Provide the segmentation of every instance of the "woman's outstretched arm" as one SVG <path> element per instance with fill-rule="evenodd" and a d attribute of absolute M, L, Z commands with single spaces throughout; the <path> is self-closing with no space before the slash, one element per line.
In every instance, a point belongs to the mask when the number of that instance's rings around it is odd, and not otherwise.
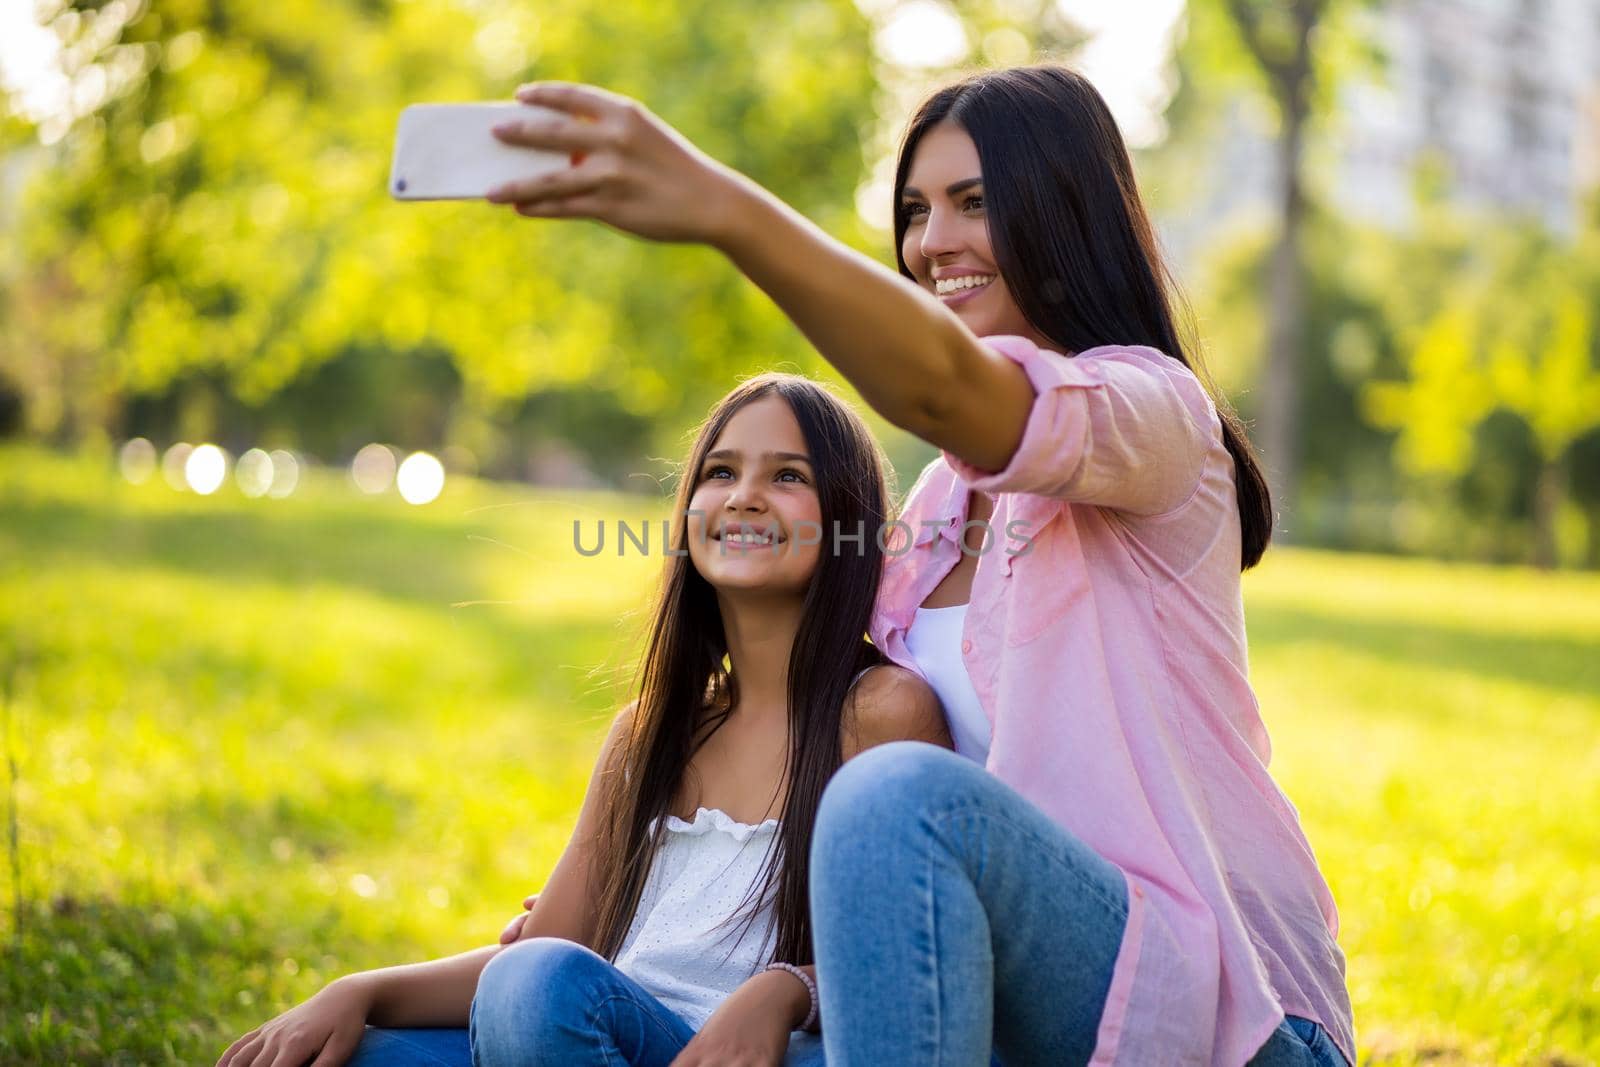
<path fill-rule="evenodd" d="M 581 162 L 563 171 L 505 185 L 489 195 L 530 218 L 591 218 L 651 240 L 700 242 L 716 247 L 773 299 L 817 348 L 887 420 L 983 469 L 1001 470 L 1016 450 L 1035 394 L 1026 375 L 1011 361 L 989 349 L 930 293 L 835 239 L 748 178 L 706 156 L 635 101 L 589 86 L 545 82 L 520 89 L 517 99 L 566 113 L 550 119 L 537 113 L 496 130 L 507 143 L 581 153 Z"/>

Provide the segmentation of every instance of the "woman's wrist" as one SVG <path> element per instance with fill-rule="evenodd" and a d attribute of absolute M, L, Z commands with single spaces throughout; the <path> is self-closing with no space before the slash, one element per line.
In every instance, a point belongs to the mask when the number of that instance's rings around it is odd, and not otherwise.
<path fill-rule="evenodd" d="M 716 220 L 707 233 L 705 243 L 722 253 L 742 269 L 752 253 L 752 247 L 771 231 L 774 221 L 787 207 L 761 186 L 743 174 L 718 164 L 723 170 L 723 194 L 719 199 Z"/>

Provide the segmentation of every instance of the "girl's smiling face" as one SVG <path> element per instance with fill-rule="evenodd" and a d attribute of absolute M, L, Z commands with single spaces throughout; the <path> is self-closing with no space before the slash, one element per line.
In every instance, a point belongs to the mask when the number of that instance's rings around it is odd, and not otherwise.
<path fill-rule="evenodd" d="M 687 520 L 689 556 L 697 572 L 719 591 L 736 589 L 803 595 L 818 562 L 823 539 L 816 476 L 801 428 L 788 404 L 781 397 L 770 395 L 746 404 L 730 418 L 709 450 L 700 471 L 690 473 L 696 479 Z"/>
<path fill-rule="evenodd" d="M 984 206 L 984 188 L 977 149 L 969 135 L 959 126 L 946 120 L 930 128 L 916 145 L 897 209 L 906 222 L 900 253 L 913 278 L 959 316 L 976 336 L 1008 334 L 1036 337 L 1000 275 L 991 246 Z"/>

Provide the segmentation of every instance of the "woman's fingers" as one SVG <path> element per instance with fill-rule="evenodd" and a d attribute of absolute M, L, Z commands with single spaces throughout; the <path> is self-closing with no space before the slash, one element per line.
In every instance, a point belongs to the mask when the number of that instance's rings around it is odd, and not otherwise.
<path fill-rule="evenodd" d="M 634 105 L 628 98 L 590 85 L 566 82 L 534 82 L 519 87 L 515 95 L 518 102 L 544 106 L 574 114 L 601 117 L 622 115 Z"/>
<path fill-rule="evenodd" d="M 574 167 L 530 178 L 511 181 L 491 189 L 485 196 L 492 203 L 514 203 L 520 206 L 547 201 L 557 201 L 593 192 L 609 177 L 609 173 L 591 160 Z"/>
<path fill-rule="evenodd" d="M 553 117 L 533 114 L 526 118 L 508 119 L 492 127 L 492 134 L 503 143 L 524 147 L 572 153 L 586 153 L 613 146 L 616 139 L 614 132 L 608 127 L 596 122 L 567 117 Z"/>
<path fill-rule="evenodd" d="M 605 206 L 596 198 L 580 196 L 566 199 L 548 199 L 526 203 L 518 203 L 515 207 L 516 213 L 527 218 L 599 218 Z"/>
<path fill-rule="evenodd" d="M 524 910 L 531 910 L 539 898 L 540 894 L 536 893 L 525 897 L 523 904 Z"/>

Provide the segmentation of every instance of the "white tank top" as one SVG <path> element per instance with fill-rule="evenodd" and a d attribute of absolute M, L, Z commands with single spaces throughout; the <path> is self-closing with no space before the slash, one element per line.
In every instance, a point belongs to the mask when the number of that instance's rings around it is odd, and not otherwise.
<path fill-rule="evenodd" d="M 700 807 L 691 822 L 667 814 L 662 841 L 654 859 L 632 923 L 614 964 L 698 1032 L 725 998 L 771 962 L 776 945 L 776 914 L 769 899 L 754 907 L 749 897 L 757 887 L 781 822 L 775 818 L 753 825 L 738 822 L 721 810 Z"/>
<path fill-rule="evenodd" d="M 925 677 L 940 698 L 957 753 L 982 764 L 986 762 L 991 742 L 991 727 L 973 687 L 962 656 L 962 635 L 968 604 L 936 608 L 919 607 L 905 636 L 907 648 Z"/>
<path fill-rule="evenodd" d="M 720 810 L 700 808 L 691 823 L 670 815 L 631 926 L 614 963 L 697 1031 L 726 997 L 768 964 L 775 941 L 775 915 L 770 902 L 763 902 L 751 922 L 746 898 L 757 884 L 769 848 L 773 847 L 779 820 L 772 818 L 754 826 L 738 822 Z"/>

